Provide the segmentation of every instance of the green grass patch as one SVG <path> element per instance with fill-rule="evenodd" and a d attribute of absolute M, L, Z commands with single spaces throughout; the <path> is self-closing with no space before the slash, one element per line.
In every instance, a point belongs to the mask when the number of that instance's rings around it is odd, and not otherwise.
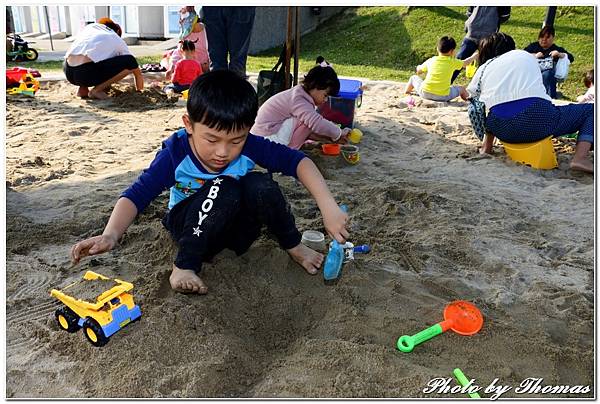
<path fill-rule="evenodd" d="M 350 8 L 327 21 L 315 31 L 303 36 L 300 43 L 299 70 L 305 73 L 312 67 L 317 56 L 322 55 L 333 64 L 339 75 L 363 77 L 376 80 L 389 80 L 406 81 L 414 72 L 416 66 L 436 53 L 436 45 L 438 38 L 444 35 L 453 36 L 459 45 L 463 38 L 466 7 L 415 7 L 408 11 L 408 7 L 364 7 Z M 570 100 L 586 91 L 582 83 L 583 74 L 594 66 L 594 7 L 566 6 L 558 8 L 555 22 L 556 34 L 556 43 L 574 54 L 575 58 L 566 81 L 558 89 Z M 514 38 L 519 49 L 535 41 L 546 12 L 546 7 L 512 7 L 511 19 L 501 28 Z M 274 48 L 248 58 L 248 71 L 256 71 L 271 68 L 277 60 L 280 49 Z M 468 79 L 462 73 L 457 80 L 457 84 L 468 84 Z"/>
<path fill-rule="evenodd" d="M 299 71 L 303 74 L 312 67 L 317 56 L 322 55 L 333 64 L 339 75 L 361 77 L 376 80 L 388 80 L 405 81 L 414 73 L 416 66 L 436 53 L 436 44 L 439 37 L 449 35 L 454 37 L 459 47 L 463 37 L 466 7 L 412 7 L 409 13 L 408 7 L 352 7 L 326 21 L 317 30 L 302 37 L 300 42 Z M 584 73 L 594 66 L 594 8 L 582 6 L 560 6 L 555 20 L 556 43 L 576 56 L 567 80 L 559 85 L 559 89 L 567 99 L 574 100 L 576 96 L 585 92 L 582 82 Z M 512 7 L 511 19 L 501 28 L 514 38 L 519 49 L 535 41 L 546 12 L 546 7 Z M 255 72 L 272 68 L 278 59 L 280 48 L 274 48 L 248 57 L 247 71 Z M 62 62 L 7 63 L 8 68 L 18 65 L 32 67 L 42 71 L 57 72 L 62 70 Z M 156 63 L 160 56 L 138 58 L 138 64 Z M 466 85 L 469 81 L 462 73 L 457 80 L 457 84 Z"/>
<path fill-rule="evenodd" d="M 31 68 L 39 70 L 41 73 L 54 74 L 62 72 L 63 61 L 46 61 L 44 62 L 34 61 L 32 62 L 7 62 L 7 68 L 18 66 L 26 68 Z M 160 60 L 161 56 L 157 55 L 158 56 L 148 56 L 140 57 L 136 58 L 140 66 L 147 63 L 157 63 L 157 60 Z"/>

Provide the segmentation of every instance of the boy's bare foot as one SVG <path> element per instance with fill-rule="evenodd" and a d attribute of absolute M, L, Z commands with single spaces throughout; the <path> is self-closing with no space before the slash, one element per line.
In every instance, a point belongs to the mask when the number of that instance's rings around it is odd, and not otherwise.
<path fill-rule="evenodd" d="M 181 269 L 173 265 L 173 269 L 169 279 L 172 289 L 181 293 L 192 293 L 205 294 L 208 292 L 208 288 L 197 274 L 192 270 Z"/>
<path fill-rule="evenodd" d="M 77 93 L 77 97 L 84 98 L 88 97 L 89 93 L 89 91 L 88 87 L 79 86 Z"/>
<path fill-rule="evenodd" d="M 573 159 L 570 164 L 570 169 L 589 173 L 593 173 L 594 171 L 594 167 L 592 162 L 586 159 L 580 160 Z"/>
<path fill-rule="evenodd" d="M 292 259 L 302 266 L 309 274 L 313 275 L 317 274 L 318 270 L 322 264 L 324 259 L 323 254 L 313 250 L 300 242 L 297 246 L 287 250 L 288 254 L 292 257 Z"/>
<path fill-rule="evenodd" d="M 104 91 L 92 90 L 88 93 L 89 97 L 95 99 L 104 100 L 109 98 L 108 93 L 107 95 Z"/>

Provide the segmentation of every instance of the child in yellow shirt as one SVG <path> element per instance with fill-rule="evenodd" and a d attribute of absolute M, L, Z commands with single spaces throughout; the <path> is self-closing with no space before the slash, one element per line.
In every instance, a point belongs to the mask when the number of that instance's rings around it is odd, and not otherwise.
<path fill-rule="evenodd" d="M 455 59 L 456 43 L 452 37 L 444 36 L 438 40 L 437 46 L 438 56 L 431 57 L 422 64 L 417 67 L 416 71 L 417 75 L 412 75 L 409 81 L 404 94 L 410 94 L 413 89 L 417 92 L 419 96 L 425 99 L 436 101 L 449 101 L 459 96 L 464 100 L 467 100 L 468 94 L 464 86 L 455 85 L 451 85 L 452 76 L 455 70 L 459 70 L 468 65 L 478 57 L 477 51 L 470 57 L 464 60 Z M 422 73 L 426 73 L 426 77 L 424 80 L 418 75 Z"/>

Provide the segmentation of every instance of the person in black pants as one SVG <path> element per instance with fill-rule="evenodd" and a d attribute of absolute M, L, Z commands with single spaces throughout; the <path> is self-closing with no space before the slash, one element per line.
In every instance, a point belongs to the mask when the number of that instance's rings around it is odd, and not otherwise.
<path fill-rule="evenodd" d="M 211 63 L 211 70 L 222 69 L 228 69 L 233 71 L 243 77 L 246 77 L 246 63 L 254 21 L 256 7 L 252 6 L 239 7 L 227 6 L 222 7 L 214 6 L 203 6 L 201 10 L 202 16 L 206 31 L 208 44 L 209 55 Z"/>
<path fill-rule="evenodd" d="M 270 171 L 296 177 L 312 195 L 322 213 L 325 229 L 332 238 L 343 244 L 349 235 L 346 229 L 347 214 L 340 209 L 314 163 L 301 152 L 249 133 L 258 109 L 256 92 L 250 83 L 235 73 L 227 70 L 216 70 L 202 75 L 194 81 L 189 91 L 187 113 L 183 115 L 184 127 L 165 140 L 162 148 L 149 166 L 128 189 L 124 191 L 115 206 L 102 235 L 92 237 L 75 244 L 71 251 L 71 259 L 75 264 L 83 257 L 112 250 L 138 214 L 166 189 L 170 190 L 169 210 L 162 222 L 178 244 L 178 251 L 169 281 L 175 291 L 205 294 L 208 289 L 200 277 L 202 264 L 227 247 L 239 254 L 244 253 L 259 236 L 262 227 L 266 226 L 284 250 L 309 274 L 316 274 L 324 259 L 323 255 L 302 244 L 290 207 L 277 184 L 268 173 L 252 172 L 256 164 Z"/>
<path fill-rule="evenodd" d="M 499 31 L 500 25 L 505 22 L 510 18 L 511 7 L 481 6 L 468 6 L 467 13 L 468 18 L 465 22 L 465 30 L 466 34 L 463 40 L 460 48 L 456 55 L 456 59 L 464 60 L 473 55 L 478 48 L 480 40 L 494 33 Z M 451 82 L 455 81 L 456 77 L 460 74 L 460 70 L 456 70 L 452 77 Z"/>
<path fill-rule="evenodd" d="M 96 23 L 88 24 L 78 35 L 66 53 L 63 68 L 66 77 L 69 82 L 79 87 L 77 93 L 77 97 L 103 99 L 108 98 L 107 92 L 111 84 L 118 82 L 128 75 L 133 74 L 136 88 L 139 92 L 144 88 L 143 76 L 136 60 L 129 50 L 127 45 L 121 37 L 121 30 L 120 26 L 107 17 L 103 17 Z M 90 91 L 89 87 L 93 87 Z"/>

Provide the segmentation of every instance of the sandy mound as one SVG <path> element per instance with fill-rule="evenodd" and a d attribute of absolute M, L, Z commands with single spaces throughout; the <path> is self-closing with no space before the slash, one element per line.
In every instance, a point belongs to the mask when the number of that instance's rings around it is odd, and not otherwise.
<path fill-rule="evenodd" d="M 265 233 L 243 257 L 224 250 L 203 272 L 210 291 L 205 297 L 174 294 L 168 284 L 169 267 L 177 249 L 160 223 L 168 202 L 166 193 L 153 202 L 126 233 L 118 249 L 71 267 L 67 256 L 72 243 L 101 232 L 119 195 L 152 159 L 162 140 L 181 126 L 182 108 L 149 89 L 140 94 L 124 93 L 102 102 L 73 99 L 73 86 L 60 82 L 46 84 L 35 98 L 9 97 L 7 107 L 7 231 L 7 397 L 467 397 L 462 394 L 422 393 L 430 378 L 451 376 L 456 366 L 485 387 L 498 377 L 500 384 L 514 387 L 502 397 L 550 397 L 543 394 L 517 394 L 514 390 L 524 378 L 543 378 L 543 385 L 591 385 L 591 393 L 553 395 L 593 397 L 594 353 L 593 177 L 568 171 L 572 142 L 561 142 L 558 170 L 539 171 L 511 162 L 498 146 L 495 157 L 479 157 L 463 102 L 422 104 L 412 109 L 403 104 L 402 85 L 370 82 L 356 120 L 364 133 L 360 164 L 348 166 L 339 158 L 322 156 L 317 150 L 306 151 L 321 169 L 336 199 L 351 208 L 351 242 L 371 244 L 373 252 L 345 265 L 340 280 L 326 285 L 321 275 L 307 276 Z M 94 348 L 80 332 L 70 334 L 60 330 L 52 314 L 60 305 L 48 292 L 79 280 L 87 269 L 134 283 L 134 296 L 143 313 L 140 320 L 121 329 L 104 348 Z M 405 354 L 394 348 L 398 336 L 415 333 L 442 320 L 444 305 L 455 299 L 473 300 L 486 318 L 481 333 L 467 338 L 448 331 Z M 291 204 L 300 229 L 324 230 L 318 208 L 308 193 L 292 179 L 276 176 Z"/>

